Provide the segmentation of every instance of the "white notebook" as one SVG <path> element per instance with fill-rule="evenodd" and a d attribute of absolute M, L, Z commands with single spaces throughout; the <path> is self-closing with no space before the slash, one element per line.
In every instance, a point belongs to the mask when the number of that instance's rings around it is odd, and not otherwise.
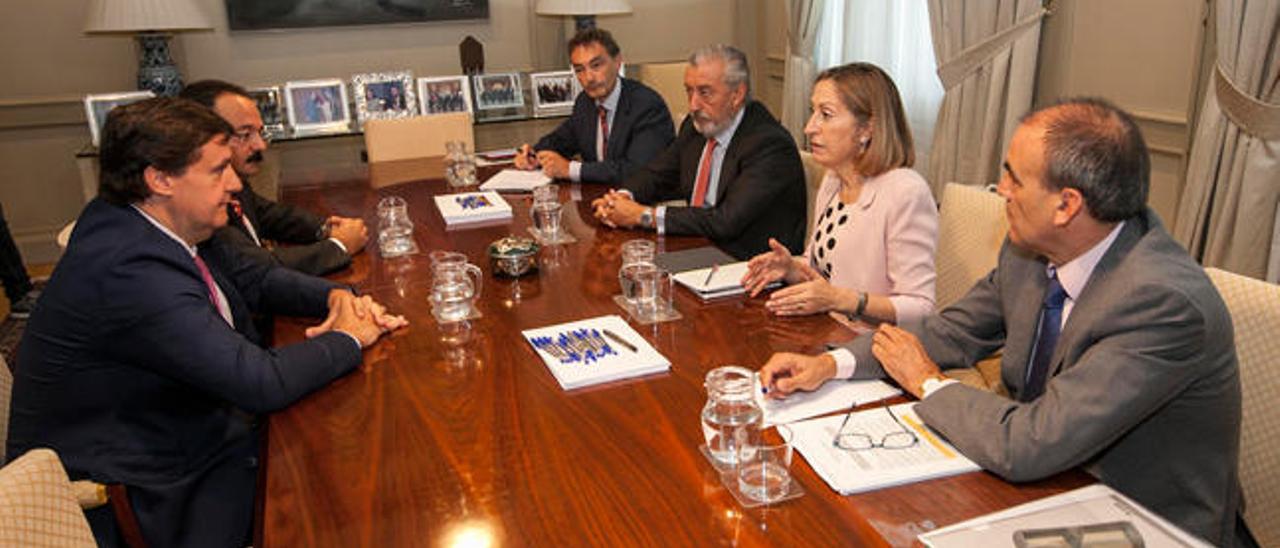
<path fill-rule="evenodd" d="M 439 195 L 434 198 L 437 206 L 447 225 L 473 223 L 512 218 L 512 207 L 496 192 L 471 192 L 455 194 Z"/>
<path fill-rule="evenodd" d="M 610 315 L 522 331 L 523 335 L 563 388 L 567 390 L 669 370 L 670 362 L 650 345 L 619 316 Z"/>
<path fill-rule="evenodd" d="M 540 171 L 532 170 L 504 169 L 481 184 L 479 188 L 486 191 L 503 191 L 530 192 L 536 187 L 550 183 L 552 179 Z"/>
<path fill-rule="evenodd" d="M 748 270 L 748 263 L 744 261 L 719 265 L 712 274 L 713 267 L 703 268 L 681 272 L 672 275 L 676 282 L 687 288 L 701 299 L 706 300 L 743 294 L 747 291 L 740 282 Z M 775 287 L 780 284 L 775 282 L 766 287 Z"/>
<path fill-rule="evenodd" d="M 891 406 L 857 411 L 845 429 L 845 433 L 860 433 L 875 441 L 883 440 L 886 434 L 907 430 L 916 436 L 916 444 L 900 449 L 873 448 L 857 451 L 842 450 L 833 443 L 845 417 L 844 413 L 791 424 L 794 448 L 801 453 L 812 467 L 835 491 L 845 495 L 979 470 L 979 466 L 961 453 L 925 425 L 913 411 L 914 402 Z M 898 421 L 886 410 L 891 408 Z"/>

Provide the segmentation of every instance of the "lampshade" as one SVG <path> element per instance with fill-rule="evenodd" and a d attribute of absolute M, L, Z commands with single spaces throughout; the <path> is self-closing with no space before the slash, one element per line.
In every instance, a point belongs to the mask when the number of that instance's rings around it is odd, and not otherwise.
<path fill-rule="evenodd" d="M 535 9 L 536 13 L 542 15 L 606 15 L 631 13 L 631 6 L 627 0 L 538 0 Z"/>
<path fill-rule="evenodd" d="M 214 25 L 195 0 L 91 0 L 85 30 L 89 33 L 164 31 L 195 30 L 212 29 Z"/>

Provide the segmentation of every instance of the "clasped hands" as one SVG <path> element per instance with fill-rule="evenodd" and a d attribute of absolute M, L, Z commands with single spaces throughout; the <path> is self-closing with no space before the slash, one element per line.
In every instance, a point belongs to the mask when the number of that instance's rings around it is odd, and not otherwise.
<path fill-rule="evenodd" d="M 629 193 L 616 190 L 611 190 L 603 196 L 592 201 L 593 213 L 596 218 L 609 227 L 620 228 L 632 228 L 640 225 L 642 214 L 648 208 L 636 202 Z"/>
<path fill-rule="evenodd" d="M 341 242 L 349 255 L 354 255 L 363 249 L 368 240 L 368 230 L 363 220 L 358 218 L 351 218 L 332 216 L 325 221 L 329 237 L 334 238 Z"/>
<path fill-rule="evenodd" d="M 940 369 L 928 356 L 918 338 L 905 330 L 889 324 L 882 324 L 873 335 L 872 352 L 886 373 L 903 388 L 919 399 L 923 397 L 922 385 L 925 380 L 940 373 Z M 815 390 L 836 375 L 836 361 L 829 353 L 813 356 L 784 352 L 773 355 L 759 370 L 761 385 L 767 389 L 766 398 L 783 399 L 796 390 L 807 391 Z"/>
<path fill-rule="evenodd" d="M 748 270 L 740 282 L 751 297 L 755 297 L 770 284 L 779 281 L 786 282 L 787 286 L 772 293 L 764 305 L 770 312 L 783 316 L 805 315 L 845 308 L 848 301 L 857 299 L 856 293 L 833 286 L 806 262 L 791 255 L 788 249 L 771 237 L 769 244 L 771 250 L 753 257 L 748 263 Z"/>
<path fill-rule="evenodd" d="M 306 329 L 305 334 L 309 339 L 330 331 L 339 331 L 349 334 L 358 340 L 362 348 L 368 347 L 378 340 L 383 334 L 408 325 L 408 321 L 403 316 L 393 315 L 387 312 L 385 307 L 368 296 L 356 297 L 350 290 L 337 288 L 330 291 L 328 298 L 329 314 L 321 324 Z"/>
<path fill-rule="evenodd" d="M 569 179 L 569 160 L 553 150 L 543 150 L 535 152 L 529 144 L 524 144 L 519 148 L 514 160 L 515 168 L 523 170 L 535 170 L 540 169 L 546 175 L 554 179 Z"/>

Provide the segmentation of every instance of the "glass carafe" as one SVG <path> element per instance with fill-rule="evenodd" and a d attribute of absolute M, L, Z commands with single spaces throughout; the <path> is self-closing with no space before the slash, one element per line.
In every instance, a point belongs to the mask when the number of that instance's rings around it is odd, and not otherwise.
<path fill-rule="evenodd" d="M 417 247 L 413 237 L 413 224 L 407 212 L 407 204 L 403 199 L 397 196 L 389 196 L 382 199 L 377 206 L 378 218 L 378 238 L 379 248 L 383 257 L 387 258 L 399 256 L 417 252 Z"/>
<path fill-rule="evenodd" d="M 708 372 L 705 378 L 708 400 L 702 411 L 701 417 L 707 453 L 718 469 L 731 468 L 750 457 L 750 453 L 759 443 L 763 412 L 754 400 L 755 372 L 739 366 L 721 366 Z"/>
<path fill-rule="evenodd" d="M 431 297 L 432 311 L 438 321 L 445 323 L 465 320 L 472 316 L 473 310 L 481 292 L 482 284 L 482 271 L 475 265 L 466 262 L 465 255 L 454 253 L 446 253 L 433 257 L 433 281 Z"/>

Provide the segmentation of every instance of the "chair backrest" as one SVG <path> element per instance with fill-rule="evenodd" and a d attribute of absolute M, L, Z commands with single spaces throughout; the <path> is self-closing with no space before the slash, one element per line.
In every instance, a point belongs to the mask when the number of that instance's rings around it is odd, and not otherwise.
<path fill-rule="evenodd" d="M 435 115 L 385 120 L 371 120 L 364 123 L 364 137 L 369 163 L 417 158 L 442 157 L 446 154 L 445 142 L 452 140 L 460 140 L 466 143 L 469 151 L 474 151 L 474 133 L 470 113 L 448 113 Z"/>
<path fill-rule="evenodd" d="M 1275 473 L 1275 464 L 1280 461 L 1280 418 L 1274 413 L 1273 404 L 1280 399 L 1280 312 L 1280 286 L 1213 268 L 1207 268 L 1206 272 L 1223 298 L 1232 318 L 1242 391 L 1242 418 L 1239 465 L 1240 478 L 1246 502 L 1244 519 L 1261 546 L 1280 546 L 1280 476 Z"/>
<path fill-rule="evenodd" d="M 807 206 L 806 211 L 806 236 L 804 242 L 807 244 L 812 236 L 814 207 L 816 196 L 825 174 L 825 168 L 816 162 L 810 152 L 802 150 L 799 152 L 805 174 Z"/>
<path fill-rule="evenodd" d="M 34 449 L 0 469 L 0 546 L 44 546 L 91 547 L 96 546 L 90 527 L 72 489 L 71 483 L 56 454 L 50 449 Z"/>
<path fill-rule="evenodd" d="M 7 433 L 10 415 L 10 407 L 13 383 L 13 376 L 3 356 L 0 356 L 0 462 L 4 462 L 7 443 Z"/>
<path fill-rule="evenodd" d="M 1004 210 L 1004 198 L 981 187 L 949 183 L 945 186 L 940 206 L 938 242 L 936 260 L 936 307 L 940 309 L 958 300 L 972 287 L 975 282 L 993 269 L 1008 228 Z"/>
<path fill-rule="evenodd" d="M 688 100 L 684 88 L 684 74 L 688 64 L 684 61 L 662 63 L 651 63 L 632 65 L 626 67 L 627 76 L 643 83 L 653 89 L 664 99 L 671 114 L 677 131 L 688 110 Z"/>

